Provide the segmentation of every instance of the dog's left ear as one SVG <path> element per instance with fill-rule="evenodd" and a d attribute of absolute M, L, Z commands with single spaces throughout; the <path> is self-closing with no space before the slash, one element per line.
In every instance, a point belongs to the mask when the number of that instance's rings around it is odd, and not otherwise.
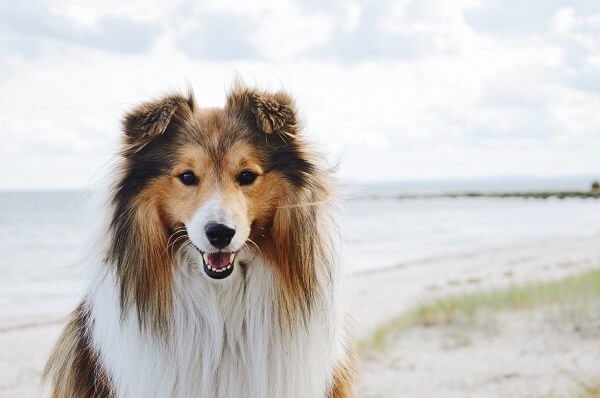
<path fill-rule="evenodd" d="M 193 94 L 190 93 L 187 98 L 177 94 L 164 97 L 160 100 L 144 103 L 138 106 L 124 116 L 122 123 L 127 145 L 135 151 L 140 150 L 155 138 L 164 134 L 179 123 L 190 118 L 195 108 Z"/>
<path fill-rule="evenodd" d="M 257 128 L 266 134 L 281 133 L 291 136 L 295 136 L 300 130 L 300 126 L 296 112 L 294 101 L 289 95 L 283 92 L 269 93 L 249 89 L 237 84 L 228 96 L 227 101 L 226 110 L 236 113 Z"/>

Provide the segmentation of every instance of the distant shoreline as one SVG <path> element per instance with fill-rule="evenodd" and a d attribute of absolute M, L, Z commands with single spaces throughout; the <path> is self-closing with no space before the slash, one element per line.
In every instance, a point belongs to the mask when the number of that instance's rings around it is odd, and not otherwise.
<path fill-rule="evenodd" d="M 354 197 L 353 199 L 397 199 L 401 200 L 414 199 L 452 199 L 475 198 L 494 198 L 541 199 L 548 199 L 552 198 L 561 199 L 569 199 L 573 198 L 584 199 L 600 199 L 600 192 L 596 191 L 544 191 L 542 192 L 459 192 L 449 193 L 427 194 L 410 194 L 388 195 L 362 195 Z"/>

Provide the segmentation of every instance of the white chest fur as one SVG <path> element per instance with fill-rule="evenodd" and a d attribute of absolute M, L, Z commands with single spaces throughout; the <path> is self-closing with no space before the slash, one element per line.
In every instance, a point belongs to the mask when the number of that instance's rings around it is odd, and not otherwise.
<path fill-rule="evenodd" d="M 198 265 L 194 263 L 183 253 L 174 272 L 173 291 L 173 338 L 168 342 L 150 333 L 141 333 L 134 312 L 121 321 L 119 311 L 118 286 L 111 271 L 104 269 L 96 279 L 88 301 L 93 342 L 118 397 L 254 397 L 301 398 L 326 396 L 337 356 L 342 350 L 340 315 L 336 304 L 334 287 L 328 278 L 319 282 L 323 299 L 314 306 L 307 323 L 300 322 L 290 335 L 279 323 L 275 276 L 271 269 L 257 258 L 247 265 L 245 274 L 239 265 L 231 276 L 221 281 L 208 280 Z"/>

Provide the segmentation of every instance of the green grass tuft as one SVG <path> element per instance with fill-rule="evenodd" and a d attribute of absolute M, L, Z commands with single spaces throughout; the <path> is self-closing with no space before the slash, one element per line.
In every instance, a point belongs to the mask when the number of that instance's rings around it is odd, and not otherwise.
<path fill-rule="evenodd" d="M 450 325 L 460 320 L 473 320 L 480 312 L 489 311 L 518 310 L 536 308 L 541 306 L 554 305 L 567 306 L 570 312 L 579 310 L 588 311 L 592 305 L 597 305 L 600 301 L 600 268 L 554 281 L 514 285 L 504 289 L 500 289 L 484 292 L 470 293 L 436 300 L 416 307 L 377 328 L 369 337 L 359 343 L 359 352 L 365 353 L 379 350 L 383 348 L 393 333 L 414 326 Z"/>

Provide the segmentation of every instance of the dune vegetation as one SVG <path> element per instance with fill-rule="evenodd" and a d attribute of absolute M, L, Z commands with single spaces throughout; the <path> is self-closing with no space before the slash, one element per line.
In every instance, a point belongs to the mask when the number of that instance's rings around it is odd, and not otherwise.
<path fill-rule="evenodd" d="M 400 315 L 380 326 L 368 337 L 360 343 L 359 348 L 362 353 L 370 351 L 383 349 L 392 335 L 397 332 L 415 326 L 431 327 L 437 325 L 447 325 L 460 321 L 468 321 L 474 319 L 483 312 L 532 309 L 544 306 L 555 306 L 564 313 L 569 315 L 574 323 L 581 318 L 600 309 L 600 269 L 595 269 L 580 274 L 553 281 L 538 282 L 511 286 L 506 288 L 465 294 L 443 298 L 419 305 Z"/>

